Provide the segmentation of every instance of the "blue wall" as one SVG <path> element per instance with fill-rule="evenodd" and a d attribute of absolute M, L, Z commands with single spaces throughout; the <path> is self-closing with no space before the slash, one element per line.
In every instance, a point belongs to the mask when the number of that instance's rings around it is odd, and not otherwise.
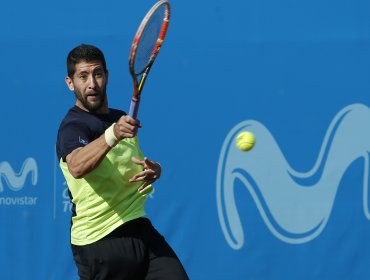
<path fill-rule="evenodd" d="M 147 210 L 153 222 L 175 249 L 192 279 L 344 279 L 368 279 L 370 274 L 370 209 L 369 205 L 370 95 L 370 2 L 365 0 L 257 1 L 174 1 L 172 5 L 173 12 L 168 37 L 146 84 L 139 117 L 143 126 L 140 133 L 142 151 L 149 157 L 162 163 L 164 173 L 148 203 Z M 143 15 L 154 1 L 35 1 L 14 0 L 2 3 L 0 11 L 0 62 L 1 95 L 0 180 L 0 279 L 77 279 L 69 245 L 69 223 L 70 213 L 66 187 L 55 156 L 55 140 L 59 123 L 75 99 L 64 83 L 66 54 L 79 43 L 95 44 L 105 52 L 110 74 L 108 93 L 110 106 L 128 110 L 133 87 L 126 62 L 132 38 Z M 236 133 L 250 129 L 258 139 L 253 150 L 247 153 L 237 150 L 234 144 Z"/>

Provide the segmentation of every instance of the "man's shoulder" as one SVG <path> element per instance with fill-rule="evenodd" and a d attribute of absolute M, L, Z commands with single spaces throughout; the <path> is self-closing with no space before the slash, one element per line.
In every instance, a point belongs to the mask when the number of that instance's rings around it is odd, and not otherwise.
<path fill-rule="evenodd" d="M 89 119 L 89 115 L 85 113 L 80 109 L 77 107 L 73 107 L 71 108 L 70 108 L 62 120 L 60 124 L 59 130 L 67 126 L 73 125 L 77 126 L 86 124 L 86 120 Z"/>

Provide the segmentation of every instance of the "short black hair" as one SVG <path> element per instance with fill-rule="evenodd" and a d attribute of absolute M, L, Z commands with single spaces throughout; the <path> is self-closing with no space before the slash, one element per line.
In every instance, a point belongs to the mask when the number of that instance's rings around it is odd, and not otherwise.
<path fill-rule="evenodd" d="M 90 62 L 94 61 L 101 62 L 103 67 L 104 71 L 107 72 L 106 63 L 103 52 L 99 49 L 93 45 L 81 44 L 70 51 L 67 57 L 67 68 L 68 76 L 72 79 L 75 72 L 75 65 L 80 62 L 84 61 L 85 62 Z"/>

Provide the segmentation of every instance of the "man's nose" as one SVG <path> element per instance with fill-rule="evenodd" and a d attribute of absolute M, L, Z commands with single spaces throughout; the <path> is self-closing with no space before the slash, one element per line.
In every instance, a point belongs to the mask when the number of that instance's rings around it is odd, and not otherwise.
<path fill-rule="evenodd" d="M 95 88 L 96 86 L 96 81 L 93 75 L 90 75 L 89 78 L 88 84 L 89 88 Z"/>

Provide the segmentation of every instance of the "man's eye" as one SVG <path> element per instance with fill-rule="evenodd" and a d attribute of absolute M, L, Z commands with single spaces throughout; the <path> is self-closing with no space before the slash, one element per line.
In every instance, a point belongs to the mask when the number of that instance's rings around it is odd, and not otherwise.
<path fill-rule="evenodd" d="M 86 80 L 87 78 L 87 76 L 85 75 L 81 75 L 78 77 L 82 80 Z"/>
<path fill-rule="evenodd" d="M 98 77 L 102 77 L 103 73 L 102 72 L 98 72 L 94 74 L 96 75 L 94 76 Z"/>

